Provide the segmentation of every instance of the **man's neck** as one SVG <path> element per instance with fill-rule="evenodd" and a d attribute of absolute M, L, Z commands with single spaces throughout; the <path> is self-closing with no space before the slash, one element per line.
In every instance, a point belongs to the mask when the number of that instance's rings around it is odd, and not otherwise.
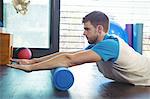
<path fill-rule="evenodd" d="M 97 43 L 103 40 L 105 36 L 107 33 L 103 32 L 99 35 L 97 42 Z"/>

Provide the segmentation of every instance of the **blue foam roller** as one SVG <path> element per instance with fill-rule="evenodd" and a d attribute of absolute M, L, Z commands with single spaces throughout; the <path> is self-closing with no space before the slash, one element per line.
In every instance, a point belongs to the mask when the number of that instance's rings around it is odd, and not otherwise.
<path fill-rule="evenodd" d="M 52 76 L 53 84 L 56 89 L 64 91 L 67 90 L 73 85 L 74 81 L 74 77 L 71 71 L 68 69 L 64 67 L 60 67 L 58 68 L 57 68 L 53 70 L 52 71 Z"/>

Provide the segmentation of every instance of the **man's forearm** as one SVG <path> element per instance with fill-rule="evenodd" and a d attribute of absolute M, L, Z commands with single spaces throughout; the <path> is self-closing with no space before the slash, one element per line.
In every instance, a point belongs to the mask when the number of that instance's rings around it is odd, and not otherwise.
<path fill-rule="evenodd" d="M 32 59 L 34 63 L 36 63 L 44 61 L 57 56 L 60 55 L 67 53 L 76 53 L 74 52 L 58 52 L 53 54 L 52 54 L 38 58 L 34 58 Z"/>
<path fill-rule="evenodd" d="M 65 53 L 66 52 L 59 52 L 52 54 L 48 55 L 38 58 L 34 58 L 31 60 L 35 63 L 41 62 L 49 59 L 58 55 Z"/>
<path fill-rule="evenodd" d="M 30 65 L 29 69 L 30 67 L 30 71 L 41 70 L 46 70 L 49 69 L 47 70 L 55 68 L 59 66 L 68 67 L 70 66 L 70 61 L 68 57 L 67 58 L 66 54 L 61 54 L 59 55 L 55 55 L 52 57 L 48 59 L 34 64 Z"/>

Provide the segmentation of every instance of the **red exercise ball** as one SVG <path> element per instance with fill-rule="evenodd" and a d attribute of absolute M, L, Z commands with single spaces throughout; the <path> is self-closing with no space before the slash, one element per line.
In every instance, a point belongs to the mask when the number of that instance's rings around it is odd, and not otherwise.
<path fill-rule="evenodd" d="M 26 48 L 22 48 L 18 51 L 17 55 L 19 59 L 30 59 L 32 57 L 32 53 L 30 49 Z"/>

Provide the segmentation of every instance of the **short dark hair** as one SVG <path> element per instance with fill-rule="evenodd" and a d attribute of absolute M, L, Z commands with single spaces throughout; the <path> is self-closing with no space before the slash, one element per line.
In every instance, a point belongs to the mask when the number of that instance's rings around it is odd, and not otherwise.
<path fill-rule="evenodd" d="M 83 18 L 82 23 L 86 23 L 86 22 L 90 21 L 93 26 L 96 27 L 99 25 L 102 25 L 104 28 L 104 32 L 108 32 L 109 24 L 109 20 L 108 16 L 104 13 L 100 11 L 94 11 L 88 14 L 84 17 Z"/>

